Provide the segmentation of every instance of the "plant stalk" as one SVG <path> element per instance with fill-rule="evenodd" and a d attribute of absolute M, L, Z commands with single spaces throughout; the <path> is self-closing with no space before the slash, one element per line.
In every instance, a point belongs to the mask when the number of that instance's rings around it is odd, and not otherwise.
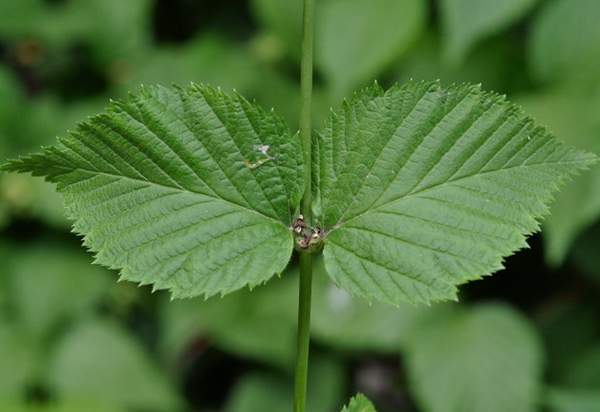
<path fill-rule="evenodd" d="M 301 208 L 304 219 L 308 225 L 312 227 L 312 194 L 311 190 L 312 140 L 311 126 L 312 103 L 313 75 L 314 12 L 314 0 L 304 0 L 301 76 L 301 92 L 300 135 L 303 153 L 305 176 L 304 174 L 305 185 Z M 313 268 L 312 255 L 308 252 L 300 252 L 299 300 L 298 315 L 297 356 L 296 360 L 295 383 L 294 412 L 305 412 L 307 385 L 310 338 L 311 299 L 312 289 L 312 272 Z"/>
<path fill-rule="evenodd" d="M 300 253 L 300 278 L 298 320 L 297 353 L 295 380 L 295 389 L 294 412 L 305 412 L 307 385 L 310 338 L 311 297 L 312 289 L 312 255 L 309 253 Z"/>
<path fill-rule="evenodd" d="M 312 210 L 311 205 L 312 201 L 311 182 L 312 178 L 311 174 L 312 156 L 311 145 L 312 147 L 312 118 L 311 120 L 312 110 L 313 72 L 313 54 L 314 32 L 314 0 L 304 0 L 303 31 L 301 73 L 301 101 L 300 124 L 300 136 L 302 144 L 305 173 L 305 185 L 304 196 L 302 202 L 302 211 L 305 221 L 309 226 L 312 225 Z"/>

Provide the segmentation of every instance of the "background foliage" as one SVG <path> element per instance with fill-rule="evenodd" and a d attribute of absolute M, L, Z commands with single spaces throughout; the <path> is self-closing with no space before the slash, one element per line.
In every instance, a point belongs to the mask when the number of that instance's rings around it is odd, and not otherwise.
<path fill-rule="evenodd" d="M 116 281 L 116 275 L 93 265 L 70 230 L 52 186 L 26 176 L 6 175 L 0 178 L 0 411 L 128 411 L 277 412 L 290 409 L 296 314 L 296 274 L 294 268 L 266 286 L 220 298 L 170 302 L 167 295 Z M 461 289 L 461 305 L 440 305 L 429 308 L 393 307 L 353 299 L 329 283 L 320 263 L 315 287 L 310 411 L 338 412 L 349 396 L 359 390 L 370 397 L 379 411 L 465 412 L 498 411 L 594 412 L 600 409 L 600 224 L 600 169 L 585 172 L 557 197 L 542 234 L 529 239 L 531 247 L 506 261 L 507 270 Z M 268 108 L 275 107 L 296 130 L 298 107 L 298 70 L 301 4 L 299 0 L 234 0 L 226 2 L 202 0 L 9 0 L 0 2 L 0 159 L 40 148 L 90 114 L 100 112 L 110 98 L 122 97 L 142 83 L 183 84 L 193 81 L 234 88 Z M 372 0 L 318 0 L 315 115 L 322 116 L 344 96 L 375 78 L 384 86 L 410 79 L 441 79 L 443 84 L 468 81 L 510 96 L 566 142 L 600 153 L 600 3 L 595 0 Z"/>

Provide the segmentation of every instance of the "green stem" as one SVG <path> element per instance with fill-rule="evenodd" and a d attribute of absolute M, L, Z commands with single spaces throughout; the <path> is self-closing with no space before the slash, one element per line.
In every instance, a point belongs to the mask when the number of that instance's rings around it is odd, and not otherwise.
<path fill-rule="evenodd" d="M 312 94 L 313 82 L 313 44 L 314 30 L 313 26 L 314 14 L 314 0 L 304 0 L 303 33 L 302 51 L 301 72 L 301 101 L 302 103 L 300 115 L 300 136 L 302 144 L 305 172 L 305 187 L 304 196 L 302 202 L 302 211 L 305 220 L 308 225 L 312 225 L 312 215 L 311 204 L 312 200 L 311 185 L 311 173 L 312 157 L 311 146 L 312 142 L 311 133 Z"/>
<path fill-rule="evenodd" d="M 305 187 L 301 209 L 306 223 L 312 226 L 312 210 L 311 173 L 312 157 L 311 148 L 312 142 L 311 125 L 313 74 L 314 0 L 304 0 L 303 31 L 301 71 L 301 99 L 302 103 L 300 115 L 300 136 L 302 144 L 305 172 Z M 310 338 L 310 328 L 312 281 L 312 255 L 307 252 L 300 252 L 300 259 L 299 299 L 298 314 L 297 358 L 296 362 L 295 385 L 294 412 L 305 412 L 307 385 Z"/>
<path fill-rule="evenodd" d="M 294 412 L 305 412 L 307 385 L 310 333 L 311 302 L 312 282 L 312 255 L 308 253 L 300 253 L 300 278 L 298 320 L 297 355 L 296 365 L 295 388 Z"/>

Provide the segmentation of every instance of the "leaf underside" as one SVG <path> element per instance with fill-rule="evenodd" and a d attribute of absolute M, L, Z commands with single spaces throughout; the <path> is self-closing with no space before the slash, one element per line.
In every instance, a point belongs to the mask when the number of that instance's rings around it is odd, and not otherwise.
<path fill-rule="evenodd" d="M 169 289 L 175 297 L 211 296 L 262 283 L 286 267 L 293 249 L 293 240 L 288 227 L 297 211 L 303 188 L 303 168 L 301 161 L 299 140 L 290 134 L 283 121 L 272 113 L 263 111 L 236 94 L 230 95 L 206 86 L 193 85 L 186 89 L 144 88 L 125 102 L 114 102 L 105 113 L 87 120 L 54 147 L 46 148 L 40 153 L 9 162 L 2 169 L 46 176 L 64 196 L 68 213 L 74 220 L 74 231 L 84 236 L 84 244 L 95 253 L 98 263 L 121 271 L 122 279 L 153 285 L 155 289 Z"/>
<path fill-rule="evenodd" d="M 354 294 L 370 300 L 381 300 L 396 305 L 402 302 L 425 303 L 456 298 L 457 286 L 501 269 L 503 258 L 526 246 L 525 236 L 539 230 L 539 220 L 547 211 L 553 192 L 571 175 L 593 163 L 596 156 L 563 145 L 501 96 L 483 92 L 476 86 L 461 85 L 443 89 L 437 82 L 411 82 L 403 86 L 396 86 L 385 92 L 377 84 L 357 94 L 339 110 L 332 113 L 325 128 L 315 140 L 313 157 L 314 209 L 326 233 L 324 255 L 327 271 L 337 284 Z"/>

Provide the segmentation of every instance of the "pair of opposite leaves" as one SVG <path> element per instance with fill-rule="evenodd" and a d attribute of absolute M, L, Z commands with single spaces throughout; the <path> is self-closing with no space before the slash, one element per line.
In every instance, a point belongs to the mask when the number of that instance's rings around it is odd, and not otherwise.
<path fill-rule="evenodd" d="M 324 261 L 328 273 L 337 284 L 353 294 L 397 304 L 404 301 L 425 303 L 455 298 L 458 285 L 501 269 L 503 257 L 526 245 L 525 236 L 539 229 L 539 219 L 547 212 L 552 193 L 571 175 L 595 162 L 595 156 L 563 145 L 502 97 L 465 84 L 444 89 L 438 83 L 413 82 L 384 91 L 377 84 L 360 92 L 331 114 L 323 130 L 314 134 L 312 175 L 314 223 L 324 230 Z M 46 176 L 63 195 L 76 232 L 84 236 L 84 244 L 96 254 L 96 262 L 121 271 L 121 278 L 170 290 L 174 297 L 212 296 L 263 283 L 287 266 L 294 248 L 294 235 L 290 227 L 298 214 L 304 187 L 304 167 L 300 139 L 291 133 L 279 116 L 265 111 L 236 94 L 232 95 L 206 86 L 193 85 L 186 89 L 146 88 L 124 102 L 113 103 L 105 113 L 89 119 L 51 148 L 4 164 L 3 169 Z"/>

